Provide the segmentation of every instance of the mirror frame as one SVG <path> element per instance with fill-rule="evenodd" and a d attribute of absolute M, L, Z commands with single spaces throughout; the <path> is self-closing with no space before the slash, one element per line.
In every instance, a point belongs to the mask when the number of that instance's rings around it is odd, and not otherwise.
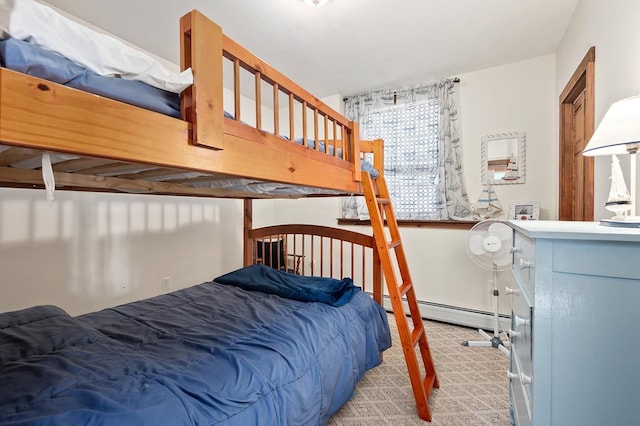
<path fill-rule="evenodd" d="M 485 185 L 495 185 L 518 184 L 525 183 L 526 178 L 525 143 L 525 132 L 507 132 L 505 133 L 501 133 L 483 136 L 481 139 L 481 173 L 482 183 Z M 505 140 L 507 139 L 516 139 L 518 156 L 517 163 L 518 172 L 520 177 L 518 179 L 512 180 L 495 179 L 489 178 L 488 161 L 488 146 L 492 141 Z"/>

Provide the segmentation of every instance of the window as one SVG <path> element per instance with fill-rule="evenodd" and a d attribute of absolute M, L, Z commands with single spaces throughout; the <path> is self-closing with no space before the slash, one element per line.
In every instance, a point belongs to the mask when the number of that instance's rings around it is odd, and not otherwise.
<path fill-rule="evenodd" d="M 439 110 L 437 97 L 409 104 L 393 105 L 370 111 L 366 118 L 360 123 L 362 138 L 366 140 L 380 138 L 384 139 L 385 155 L 384 172 L 396 215 L 398 219 L 413 220 L 439 219 L 438 182 L 438 156 L 439 152 L 438 131 Z"/>
<path fill-rule="evenodd" d="M 452 78 L 440 81 L 396 90 L 382 90 L 365 93 L 345 98 L 346 116 L 360 123 L 361 139 L 366 140 L 380 138 L 384 140 L 385 157 L 384 172 L 394 206 L 397 219 L 406 221 L 461 220 L 469 219 L 472 215 L 462 172 L 462 146 L 457 129 L 458 113 L 455 98 L 455 82 Z"/>

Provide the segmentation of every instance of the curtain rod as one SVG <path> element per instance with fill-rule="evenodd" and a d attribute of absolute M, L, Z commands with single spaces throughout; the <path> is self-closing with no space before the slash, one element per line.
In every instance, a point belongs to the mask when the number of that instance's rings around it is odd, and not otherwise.
<path fill-rule="evenodd" d="M 462 80 L 458 77 L 453 77 L 455 78 L 452 78 L 453 83 L 460 83 L 461 81 Z M 343 97 L 343 102 L 347 102 L 345 101 L 349 98 L 347 97 Z"/>

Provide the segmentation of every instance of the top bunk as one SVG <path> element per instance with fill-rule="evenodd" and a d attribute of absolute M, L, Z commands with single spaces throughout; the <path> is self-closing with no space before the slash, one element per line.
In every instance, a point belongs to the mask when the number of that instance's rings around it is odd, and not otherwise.
<path fill-rule="evenodd" d="M 157 89 L 139 81 L 134 84 L 145 86 L 143 96 L 132 92 L 130 79 L 98 75 L 77 65 L 78 60 L 70 61 L 73 77 L 50 77 L 43 64 L 21 63 L 22 59 L 31 57 L 36 37 L 28 37 L 30 44 L 10 36 L 1 42 L 0 95 L 0 186 L 42 188 L 48 180 L 58 189 L 237 198 L 272 198 L 361 193 L 360 181 L 363 169 L 375 176 L 382 167 L 382 141 L 359 141 L 357 124 L 349 120 L 225 35 L 219 26 L 196 10 L 180 19 L 181 77 L 191 72 L 193 79 L 184 90 Z M 144 102 L 150 89 L 159 92 L 164 106 L 175 102 L 175 113 L 149 109 Z M 53 10 L 30 0 L 22 0 L 45 14 L 45 18 L 72 22 Z M 122 84 L 111 97 L 99 84 L 98 90 L 76 82 L 106 81 L 107 87 Z M 45 51 L 45 65 L 63 58 Z M 82 40 L 88 34 L 102 34 L 82 26 Z M 366 153 L 373 153 L 371 162 L 362 160 Z"/>

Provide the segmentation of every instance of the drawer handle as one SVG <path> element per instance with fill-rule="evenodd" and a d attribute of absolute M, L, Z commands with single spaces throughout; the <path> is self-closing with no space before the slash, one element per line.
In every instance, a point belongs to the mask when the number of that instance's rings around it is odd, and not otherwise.
<path fill-rule="evenodd" d="M 533 266 L 533 262 L 527 261 L 521 258 L 520 260 L 519 258 L 519 266 L 521 270 L 525 269 L 530 268 Z"/>
<path fill-rule="evenodd" d="M 516 327 L 525 326 L 527 326 L 530 322 L 530 320 L 528 319 L 522 318 L 517 315 L 514 315 L 515 319 L 514 320 Z"/>
<path fill-rule="evenodd" d="M 517 374 L 512 372 L 508 370 L 507 373 L 507 378 L 510 380 L 516 379 L 520 379 L 521 384 L 531 384 L 532 382 L 532 377 L 527 375 L 523 373 Z"/>
<path fill-rule="evenodd" d="M 505 291 L 506 295 L 520 294 L 521 292 L 521 290 L 519 289 L 514 289 L 507 286 L 506 288 L 505 286 Z"/>

